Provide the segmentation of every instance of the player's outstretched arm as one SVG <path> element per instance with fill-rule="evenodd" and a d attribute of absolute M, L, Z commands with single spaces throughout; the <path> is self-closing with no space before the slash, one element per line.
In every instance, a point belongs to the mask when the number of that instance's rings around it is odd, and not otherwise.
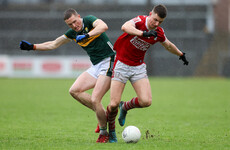
<path fill-rule="evenodd" d="M 170 41 L 166 38 L 165 42 L 161 43 L 164 48 L 170 52 L 174 54 L 180 56 L 184 54 Z"/>
<path fill-rule="evenodd" d="M 33 44 L 28 42 L 24 40 L 23 39 L 20 43 L 20 49 L 23 50 L 45 50 L 43 51 L 48 50 L 50 50 L 55 49 L 66 43 L 68 43 L 70 40 L 64 37 L 66 36 L 63 35 L 61 36 L 56 39 L 55 40 L 42 43 L 38 44 Z"/>
<path fill-rule="evenodd" d="M 185 53 L 181 52 L 173 43 L 166 38 L 165 42 L 161 43 L 165 48 L 165 49 L 174 54 L 180 56 L 179 59 L 183 61 L 184 63 L 184 65 L 188 65 L 189 62 L 187 60 L 185 56 Z"/>

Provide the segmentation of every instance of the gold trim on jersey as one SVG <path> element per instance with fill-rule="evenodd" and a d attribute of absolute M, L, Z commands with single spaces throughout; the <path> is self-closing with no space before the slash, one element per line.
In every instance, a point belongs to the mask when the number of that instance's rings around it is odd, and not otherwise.
<path fill-rule="evenodd" d="M 78 44 L 83 47 L 86 47 L 87 46 L 98 37 L 102 34 L 98 34 L 98 35 L 93 36 L 86 39 L 77 43 Z M 75 41 L 77 40 L 75 39 L 74 39 Z"/>

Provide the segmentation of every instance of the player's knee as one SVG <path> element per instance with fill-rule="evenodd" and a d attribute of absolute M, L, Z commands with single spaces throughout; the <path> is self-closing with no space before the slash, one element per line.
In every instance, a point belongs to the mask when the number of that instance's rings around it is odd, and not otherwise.
<path fill-rule="evenodd" d="M 80 92 L 80 91 L 71 87 L 69 90 L 70 95 L 74 97 L 78 97 L 78 96 Z"/>
<path fill-rule="evenodd" d="M 145 101 L 145 107 L 147 107 L 151 106 L 152 102 L 152 98 L 150 101 L 149 99 L 146 103 Z"/>
<path fill-rule="evenodd" d="M 72 89 L 72 88 L 69 89 L 69 93 L 72 97 L 73 96 L 73 92 L 74 93 Z"/>
<path fill-rule="evenodd" d="M 92 103 L 92 104 L 94 107 L 99 106 L 97 105 L 101 103 L 101 100 L 95 97 L 91 97 Z"/>
<path fill-rule="evenodd" d="M 139 102 L 141 107 L 147 107 L 151 106 L 152 102 L 152 98 L 150 96 L 149 98 L 145 98 L 140 100 L 140 102 Z"/>
<path fill-rule="evenodd" d="M 110 104 L 110 108 L 112 112 L 113 111 L 117 110 L 117 109 L 119 106 L 119 102 L 113 102 L 113 100 Z"/>

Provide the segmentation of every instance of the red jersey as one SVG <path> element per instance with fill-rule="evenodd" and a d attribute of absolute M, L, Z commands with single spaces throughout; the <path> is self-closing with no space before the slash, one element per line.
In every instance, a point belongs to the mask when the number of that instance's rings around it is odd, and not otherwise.
<path fill-rule="evenodd" d="M 166 39 L 164 32 L 164 30 L 160 27 L 158 27 L 154 30 L 157 31 L 157 38 L 151 37 L 144 37 L 140 36 L 130 35 L 127 33 L 123 33 L 116 41 L 114 45 L 114 49 L 116 52 L 116 61 L 118 60 L 130 66 L 137 66 L 142 64 L 143 62 L 144 64 L 144 57 L 146 52 L 149 48 L 149 47 L 157 42 L 164 42 Z M 147 28 L 147 17 L 149 16 L 136 16 L 138 17 L 132 19 L 132 21 L 134 21 L 136 28 L 143 31 L 149 31 Z"/>

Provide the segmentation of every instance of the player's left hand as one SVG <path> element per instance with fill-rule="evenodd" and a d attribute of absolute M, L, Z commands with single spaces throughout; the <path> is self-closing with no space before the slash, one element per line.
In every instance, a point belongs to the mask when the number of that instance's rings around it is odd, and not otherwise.
<path fill-rule="evenodd" d="M 82 35 L 77 35 L 76 40 L 76 42 L 79 42 L 85 39 L 89 38 L 89 34 L 86 34 Z"/>
<path fill-rule="evenodd" d="M 188 65 L 189 63 L 186 58 L 185 55 L 185 53 L 182 53 L 184 54 L 180 56 L 179 59 L 180 61 L 181 59 L 184 63 L 184 65 Z"/>

